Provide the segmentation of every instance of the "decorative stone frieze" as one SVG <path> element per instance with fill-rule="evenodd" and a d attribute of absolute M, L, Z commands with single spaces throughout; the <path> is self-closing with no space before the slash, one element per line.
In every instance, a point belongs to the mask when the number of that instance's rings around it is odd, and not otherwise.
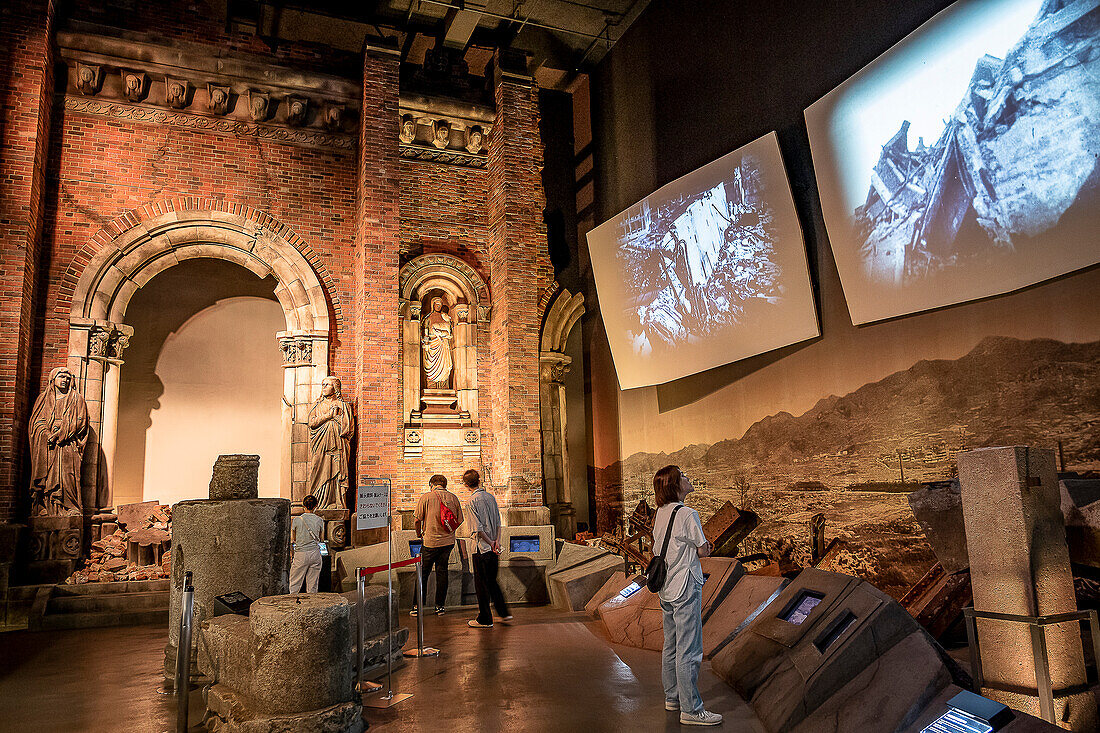
<path fill-rule="evenodd" d="M 401 155 L 404 159 L 484 169 L 487 163 L 487 148 L 486 141 L 494 119 L 492 109 L 470 104 L 411 95 L 401 99 L 398 134 Z"/>
<path fill-rule="evenodd" d="M 65 106 L 67 110 L 147 123 L 253 137 L 298 145 L 354 150 L 361 98 L 358 84 L 342 78 L 276 66 L 264 60 L 211 59 L 205 49 L 169 48 L 150 42 L 130 41 L 85 33 L 61 31 L 58 35 L 60 61 L 66 65 Z"/>

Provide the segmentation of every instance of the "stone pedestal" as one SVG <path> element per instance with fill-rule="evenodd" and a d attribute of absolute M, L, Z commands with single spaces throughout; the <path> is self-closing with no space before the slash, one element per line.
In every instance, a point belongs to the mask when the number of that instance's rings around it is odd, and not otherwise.
<path fill-rule="evenodd" d="M 210 499 L 182 501 L 173 506 L 173 535 L 169 638 L 166 654 L 166 677 L 174 675 L 175 651 L 178 642 L 181 594 L 185 571 L 193 572 L 195 626 L 214 615 L 214 597 L 237 590 L 252 599 L 288 593 L 289 587 L 289 569 L 292 555 L 290 547 L 290 502 L 285 499 L 240 499 L 227 501 Z"/>
<path fill-rule="evenodd" d="M 81 555 L 83 543 L 83 517 L 78 515 L 44 516 L 29 517 L 27 526 L 30 544 L 30 561 L 27 568 L 27 581 L 31 583 L 58 583 L 71 575 Z"/>
<path fill-rule="evenodd" d="M 351 618 L 354 607 L 344 598 L 334 593 L 280 595 L 262 598 L 252 604 L 249 618 L 221 617 L 205 623 L 200 635 L 199 668 L 214 682 L 206 693 L 208 729 L 220 731 L 246 731 L 258 733 L 282 733 L 323 731 L 357 733 L 364 729 L 360 697 L 356 690 Z"/>
<path fill-rule="evenodd" d="M 314 512 L 325 521 L 325 538 L 329 546 L 330 551 L 345 548 L 348 544 L 350 511 L 346 509 L 319 509 Z"/>
<path fill-rule="evenodd" d="M 260 457 L 256 455 L 219 455 L 213 468 L 209 491 L 209 499 L 256 499 L 258 495 L 258 473 Z"/>
<path fill-rule="evenodd" d="M 975 610 L 1031 616 L 1077 611 L 1056 475 L 1054 451 L 1016 447 L 983 448 L 958 455 L 959 475 Z M 1033 715 L 1039 716 L 1038 695 L 1023 691 L 1037 690 L 1030 631 L 1027 625 L 980 619 L 977 624 L 985 682 L 982 694 Z M 1088 692 L 1058 697 L 1058 691 L 1087 683 L 1079 624 L 1075 622 L 1046 627 L 1052 687 L 1055 691 L 1055 717 L 1063 727 L 1080 731 L 1098 729 L 1095 699 Z"/>

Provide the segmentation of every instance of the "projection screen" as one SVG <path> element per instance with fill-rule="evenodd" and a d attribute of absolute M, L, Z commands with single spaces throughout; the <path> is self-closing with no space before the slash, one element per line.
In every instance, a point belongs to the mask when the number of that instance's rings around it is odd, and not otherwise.
<path fill-rule="evenodd" d="M 587 234 L 596 287 L 619 381 L 623 389 L 659 384 L 819 335 L 802 235 L 775 134 L 771 133 L 665 186 Z"/>
<path fill-rule="evenodd" d="M 943 11 L 811 107 L 805 114 L 824 218 L 853 323 L 860 324 L 1008 292 L 1100 262 L 1100 0 L 962 0 Z"/>

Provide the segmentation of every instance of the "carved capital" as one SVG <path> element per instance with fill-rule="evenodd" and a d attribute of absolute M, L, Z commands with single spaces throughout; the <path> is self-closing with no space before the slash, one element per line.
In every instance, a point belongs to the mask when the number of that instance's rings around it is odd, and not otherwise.
<path fill-rule="evenodd" d="M 287 97 L 287 123 L 295 128 L 305 123 L 308 110 L 308 100 L 301 96 L 292 95 Z"/>
<path fill-rule="evenodd" d="M 345 105 L 330 104 L 326 106 L 323 117 L 323 123 L 326 129 L 330 131 L 337 131 L 342 128 L 346 108 Z"/>
<path fill-rule="evenodd" d="M 261 122 L 265 120 L 270 116 L 272 109 L 271 99 L 269 93 L 253 90 L 249 90 L 248 97 L 248 110 L 249 118 L 255 122 Z"/>
<path fill-rule="evenodd" d="M 445 149 L 450 146 L 451 127 L 450 123 L 444 120 L 438 120 L 432 123 L 432 145 L 438 149 Z"/>
<path fill-rule="evenodd" d="M 312 337 L 294 336 L 286 336 L 279 339 L 281 349 L 283 353 L 283 361 L 284 367 L 313 366 L 313 341 Z"/>

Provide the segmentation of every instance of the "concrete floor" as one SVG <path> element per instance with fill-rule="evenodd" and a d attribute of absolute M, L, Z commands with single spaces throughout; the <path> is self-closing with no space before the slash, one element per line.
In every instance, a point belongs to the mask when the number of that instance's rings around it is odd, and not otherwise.
<path fill-rule="evenodd" d="M 533 732 L 698 730 L 679 726 L 677 714 L 664 712 L 659 653 L 612 645 L 599 634 L 599 625 L 582 614 L 563 614 L 548 608 L 518 607 L 514 624 L 483 631 L 465 626 L 473 612 L 457 610 L 440 617 L 425 618 L 426 641 L 444 651 L 439 658 L 413 659 L 394 674 L 394 691 L 414 694 L 410 699 L 386 710 L 364 708 L 370 731 L 529 731 Z M 175 698 L 158 694 L 166 631 L 159 625 L 57 632 L 15 632 L 0 635 L 0 731 L 124 731 L 156 733 L 175 730 Z M 727 716 L 721 730 L 742 733 L 763 732 L 748 706 L 710 672 L 706 661 L 698 684 L 707 707 Z M 191 698 L 191 720 L 201 722 L 202 704 L 197 692 Z M 405 616 L 415 636 L 415 624 Z"/>

